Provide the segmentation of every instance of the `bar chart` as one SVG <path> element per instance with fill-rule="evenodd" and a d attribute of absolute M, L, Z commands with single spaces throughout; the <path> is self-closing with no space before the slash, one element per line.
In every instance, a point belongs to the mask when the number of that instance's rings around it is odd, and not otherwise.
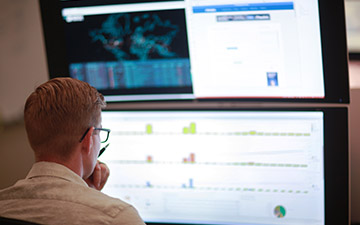
<path fill-rule="evenodd" d="M 324 209 L 322 203 L 324 196 L 323 163 L 323 121 L 321 113 L 311 112 L 200 112 L 173 111 L 161 112 L 123 112 L 103 112 L 103 126 L 112 130 L 109 149 L 101 158 L 110 168 L 111 175 L 104 190 L 106 194 L 128 201 L 136 207 L 146 222 L 159 222 L 172 219 L 176 222 L 215 223 L 227 217 L 228 224 L 256 223 L 279 224 L 279 219 L 282 224 L 320 224 Z M 297 218 L 302 218 L 300 222 Z"/>

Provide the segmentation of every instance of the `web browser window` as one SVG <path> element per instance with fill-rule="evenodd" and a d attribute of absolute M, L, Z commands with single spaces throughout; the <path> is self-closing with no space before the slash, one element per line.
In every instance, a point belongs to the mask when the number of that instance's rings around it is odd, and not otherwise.
<path fill-rule="evenodd" d="M 193 1 L 192 10 L 188 15 L 189 32 L 191 63 L 192 67 L 194 95 L 199 98 L 214 97 L 236 97 L 240 96 L 257 97 L 310 97 L 319 98 L 324 97 L 323 77 L 320 38 L 319 18 L 317 2 L 307 0 L 303 1 Z"/>

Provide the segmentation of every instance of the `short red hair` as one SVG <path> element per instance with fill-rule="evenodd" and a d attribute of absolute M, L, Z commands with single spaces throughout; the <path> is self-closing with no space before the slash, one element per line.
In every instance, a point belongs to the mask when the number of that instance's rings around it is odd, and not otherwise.
<path fill-rule="evenodd" d="M 101 122 L 101 109 L 106 106 L 103 95 L 87 83 L 73 78 L 55 78 L 39 86 L 28 98 L 25 105 L 24 114 L 25 126 L 30 144 L 34 151 L 37 158 L 44 156 L 53 156 L 65 159 L 71 154 L 72 150 L 87 128 L 94 126 Z"/>

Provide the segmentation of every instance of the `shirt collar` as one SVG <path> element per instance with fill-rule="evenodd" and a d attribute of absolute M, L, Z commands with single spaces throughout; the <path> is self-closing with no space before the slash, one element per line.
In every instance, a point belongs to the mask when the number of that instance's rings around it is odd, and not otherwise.
<path fill-rule="evenodd" d="M 56 177 L 62 179 L 82 185 L 88 186 L 84 180 L 81 177 L 71 170 L 63 165 L 57 163 L 51 162 L 47 162 L 43 161 L 41 162 L 37 162 L 34 164 L 26 177 L 26 179 L 30 179 L 38 177 Z"/>

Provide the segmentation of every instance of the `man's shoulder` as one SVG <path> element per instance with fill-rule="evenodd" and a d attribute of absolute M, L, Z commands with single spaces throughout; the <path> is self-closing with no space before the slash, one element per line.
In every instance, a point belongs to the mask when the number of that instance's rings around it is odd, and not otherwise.
<path fill-rule="evenodd" d="M 0 215 L 7 215 L 10 217 L 27 219 L 37 215 L 45 219 L 40 221 L 34 220 L 34 222 L 39 222 L 46 223 L 46 217 L 56 218 L 57 215 L 60 215 L 64 223 L 68 220 L 95 221 L 100 219 L 104 221 L 130 221 L 123 224 L 143 224 L 143 223 L 136 209 L 129 204 L 117 198 L 111 197 L 101 192 L 91 188 L 64 180 L 55 179 L 50 182 L 41 182 L 40 178 L 35 183 L 28 180 L 20 181 L 13 186 L 0 191 Z M 18 217 L 19 212 L 29 212 L 22 217 Z M 76 215 L 76 218 L 72 218 L 72 215 Z"/>
<path fill-rule="evenodd" d="M 73 207 L 76 205 L 84 209 L 88 208 L 92 210 L 97 210 L 113 217 L 122 211 L 131 206 L 127 203 L 117 198 L 111 197 L 99 191 L 86 186 L 60 179 L 48 179 L 44 180 L 40 179 L 33 180 L 23 180 L 19 181 L 14 185 L 0 191 L 0 201 L 10 200 L 15 201 L 24 201 L 28 202 L 32 200 L 39 200 L 44 202 L 46 206 L 46 202 L 55 204 L 60 201 L 63 206 L 67 203 Z"/>

